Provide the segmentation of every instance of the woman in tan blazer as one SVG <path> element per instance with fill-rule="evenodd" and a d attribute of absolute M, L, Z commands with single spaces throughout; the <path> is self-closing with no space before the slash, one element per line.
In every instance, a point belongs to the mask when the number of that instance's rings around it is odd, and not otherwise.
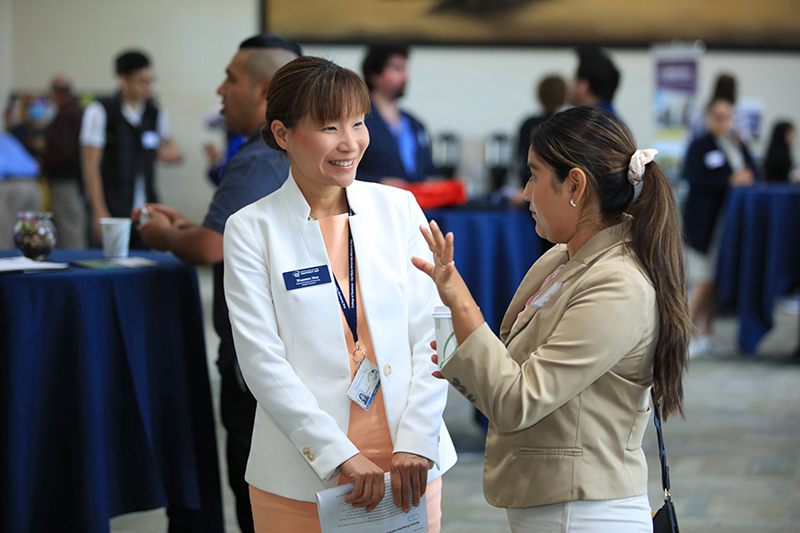
<path fill-rule="evenodd" d="M 434 221 L 422 230 L 434 255 L 435 265 L 416 258 L 414 264 L 434 279 L 443 302 L 451 309 L 458 349 L 436 376 L 445 378 L 489 418 L 490 424 L 486 446 L 484 493 L 490 505 L 506 508 L 513 532 L 652 532 L 647 492 L 647 468 L 641 442 L 650 415 L 649 392 L 652 385 L 666 415 L 682 412 L 682 379 L 690 325 L 687 310 L 681 250 L 681 223 L 668 179 L 653 159 L 656 150 L 638 150 L 628 128 L 609 112 L 593 107 L 576 107 L 556 115 L 533 130 L 528 160 L 531 176 L 525 190 L 538 234 L 557 244 L 533 265 L 518 289 L 503 320 L 499 339 L 491 332 L 452 261 L 453 235 L 444 236 Z"/>

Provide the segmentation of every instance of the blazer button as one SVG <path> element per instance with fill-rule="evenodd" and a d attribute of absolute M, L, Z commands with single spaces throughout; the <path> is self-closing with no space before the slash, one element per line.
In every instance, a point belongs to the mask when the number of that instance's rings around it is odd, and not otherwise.
<path fill-rule="evenodd" d="M 385 376 L 389 376 L 391 374 L 392 370 L 391 366 L 389 364 L 385 364 L 383 370 Z"/>
<path fill-rule="evenodd" d="M 306 455 L 307 455 L 311 452 L 310 451 L 308 447 L 304 447 L 302 450 L 302 453 Z"/>
<path fill-rule="evenodd" d="M 311 454 L 308 454 L 308 460 L 312 462 L 315 460 L 315 456 L 312 452 Z"/>

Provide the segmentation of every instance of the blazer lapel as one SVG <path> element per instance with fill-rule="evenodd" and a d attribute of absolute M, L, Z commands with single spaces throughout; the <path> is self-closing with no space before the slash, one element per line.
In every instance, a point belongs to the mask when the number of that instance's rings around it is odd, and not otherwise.
<path fill-rule="evenodd" d="M 311 267 L 325 265 L 330 269 L 329 261 L 323 237 L 317 221 L 309 220 L 310 208 L 292 175 L 290 170 L 289 176 L 284 186 L 285 190 L 283 203 L 287 213 L 287 217 L 296 228 L 301 237 L 307 253 L 307 258 L 303 261 L 299 256 L 297 260 L 304 264 L 298 264 L 297 268 Z M 332 268 L 329 274 L 333 275 Z"/>
<path fill-rule="evenodd" d="M 541 295 L 545 294 L 557 283 L 563 283 L 585 268 L 585 265 L 573 259 L 564 264 L 564 266 L 558 273 L 542 290 Z M 525 309 L 511 329 L 504 343 L 508 344 L 521 330 L 525 328 L 539 310 L 539 308 L 532 304 Z M 559 265 L 556 265 L 547 275 L 553 274 L 551 273 Z M 528 300 L 535 291 L 533 293 L 529 293 Z"/>
<path fill-rule="evenodd" d="M 364 305 L 364 312 L 368 322 L 373 310 L 376 316 L 381 315 L 381 309 L 375 309 L 375 304 L 373 300 L 373 288 L 380 287 L 380 278 L 375 272 L 374 260 L 365 259 L 380 251 L 380 243 L 372 242 L 378 234 L 364 222 L 363 203 L 360 186 L 360 182 L 356 181 L 345 189 L 352 214 L 349 218 L 349 225 L 352 232 L 356 257 L 356 266 L 361 293 L 361 298 Z M 364 258 L 361 262 L 358 258 Z"/>
<path fill-rule="evenodd" d="M 517 317 L 524 309 L 528 299 L 537 291 L 545 279 L 560 264 L 566 262 L 566 249 L 560 252 L 551 252 L 542 257 L 530 268 L 517 289 L 507 310 L 500 327 L 499 335 L 500 339 L 504 341 L 508 336 Z"/>
<path fill-rule="evenodd" d="M 629 241 L 628 232 L 628 220 L 620 224 L 604 229 L 593 236 L 580 248 L 574 258 L 570 259 L 561 270 L 548 284 L 543 290 L 542 295 L 556 283 L 564 283 L 589 266 L 599 257 L 609 250 Z M 538 288 L 532 281 L 529 286 L 524 280 L 514 298 L 501 328 L 501 339 L 507 345 L 532 320 L 539 308 L 532 305 L 525 309 L 521 316 L 516 321 L 518 311 L 512 315 L 513 309 L 521 309 L 530 297 Z M 543 265 L 541 270 L 537 269 L 535 279 L 539 279 L 539 285 L 562 262 L 548 262 Z M 504 327 L 509 327 L 507 338 L 502 337 Z M 525 298 L 524 302 L 520 305 L 518 297 Z M 564 256 L 555 255 L 563 261 Z M 532 286 L 537 287 L 531 291 Z M 521 293 L 524 286 L 525 292 Z"/>

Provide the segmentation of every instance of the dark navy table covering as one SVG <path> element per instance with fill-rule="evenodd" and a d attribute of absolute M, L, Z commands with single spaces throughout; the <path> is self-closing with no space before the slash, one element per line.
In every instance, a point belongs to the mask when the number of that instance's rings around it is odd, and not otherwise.
<path fill-rule="evenodd" d="M 735 188 L 730 191 L 718 260 L 717 277 L 720 306 L 724 309 L 734 310 L 739 323 L 738 342 L 740 349 L 747 354 L 754 354 L 762 338 L 773 326 L 773 312 L 775 300 L 800 283 L 800 186 L 791 185 L 761 184 L 746 188 Z"/>
<path fill-rule="evenodd" d="M 488 325 L 497 333 L 507 308 L 516 290 L 523 278 L 540 254 L 539 239 L 535 231 L 535 223 L 527 209 L 510 209 L 499 210 L 457 208 L 429 210 L 425 212 L 428 219 L 436 221 L 444 232 L 453 232 L 455 245 L 454 262 L 480 308 Z"/>
<path fill-rule="evenodd" d="M 128 512 L 169 506 L 170 515 L 199 518 L 205 532 L 223 532 L 219 471 L 200 302 L 195 269 L 166 254 L 131 253 L 156 260 L 159 266 L 105 271 L 76 268 L 63 271 L 0 274 L 0 478 L 0 530 L 15 533 L 40 532 L 108 532 L 110 518 Z M 57 262 L 102 258 L 102 251 L 56 251 L 48 259 Z M 14 251 L 1 251 L 0 256 L 19 255 Z"/>

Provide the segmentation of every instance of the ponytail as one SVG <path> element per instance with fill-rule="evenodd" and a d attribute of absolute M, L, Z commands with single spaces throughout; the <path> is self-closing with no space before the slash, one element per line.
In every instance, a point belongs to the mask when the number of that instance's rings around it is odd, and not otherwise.
<path fill-rule="evenodd" d="M 536 154 L 553 172 L 557 183 L 563 183 L 572 168 L 582 169 L 587 179 L 587 194 L 595 195 L 603 227 L 619 224 L 632 214 L 630 252 L 637 258 L 655 288 L 659 317 L 658 341 L 655 349 L 653 367 L 653 384 L 656 401 L 661 401 L 664 419 L 677 412 L 683 416 L 683 396 L 682 377 L 686 364 L 686 355 L 691 327 L 685 286 L 682 249 L 682 223 L 669 182 L 663 171 L 650 157 L 646 150 L 637 153 L 635 140 L 623 122 L 609 112 L 593 106 L 578 106 L 559 113 L 536 126 L 531 136 L 531 147 Z M 642 176 L 640 196 L 634 200 L 635 186 L 630 182 L 629 169 Z M 631 161 L 634 155 L 637 159 L 632 170 Z"/>
<path fill-rule="evenodd" d="M 631 225 L 631 248 L 649 275 L 656 292 L 659 315 L 659 336 L 655 350 L 653 372 L 655 401 L 661 401 L 664 420 L 676 412 L 683 416 L 683 395 L 682 376 L 687 362 L 686 355 L 691 325 L 687 302 L 682 247 L 682 223 L 667 176 L 654 161 L 645 166 L 641 194 L 631 207 L 630 213 L 634 219 Z"/>

